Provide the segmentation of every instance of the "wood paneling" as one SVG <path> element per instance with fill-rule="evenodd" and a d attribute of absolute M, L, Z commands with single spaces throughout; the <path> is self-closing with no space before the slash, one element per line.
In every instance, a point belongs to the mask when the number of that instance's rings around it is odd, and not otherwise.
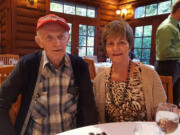
<path fill-rule="evenodd" d="M 2 52 L 3 47 L 4 49 L 5 43 L 4 41 L 6 40 L 5 34 L 6 36 L 7 28 L 5 14 L 5 1 L 3 1 L 1 0 L 0 3 L 1 7 L 0 5 L 0 34 L 1 38 L 0 36 L 1 41 L 0 42 L 1 48 L 0 52 Z"/>
<path fill-rule="evenodd" d="M 44 0 L 38 0 L 37 7 L 38 8 L 33 8 L 27 7 L 25 1 L 20 0 L 16 0 L 15 4 L 15 8 L 13 9 L 15 13 L 14 24 L 15 26 L 13 30 L 14 30 L 14 43 L 13 52 L 15 52 L 22 56 L 23 55 L 34 52 L 40 49 L 37 44 L 36 44 L 34 39 L 36 34 L 36 27 L 37 21 L 39 17 L 45 15 L 46 10 L 45 5 L 46 7 L 46 1 Z"/>
<path fill-rule="evenodd" d="M 155 61 L 155 53 L 156 55 L 155 48 L 156 46 L 155 41 L 156 35 L 156 31 L 159 25 L 163 20 L 167 18 L 168 14 L 164 14 L 166 15 L 162 15 L 147 17 L 138 19 L 134 19 L 134 16 L 133 16 L 127 20 L 130 25 L 131 25 L 134 30 L 135 28 L 135 26 L 141 26 L 148 25 L 152 25 L 152 31 L 151 48 L 151 55 L 150 64 L 152 64 L 153 65 Z M 140 0 L 120 0 L 118 6 L 119 10 L 122 6 L 125 7 L 131 7 L 135 9 L 135 7 L 136 7 L 149 4 L 161 2 L 166 0 L 149 0 L 151 1 L 144 0 L 138 1 Z"/>
<path fill-rule="evenodd" d="M 31 41 L 18 39 L 16 41 L 17 46 L 16 44 L 17 49 L 18 48 L 35 48 L 39 49 L 39 46 L 32 40 L 33 41 L 29 40 Z"/>
<path fill-rule="evenodd" d="M 34 39 L 35 34 L 36 30 L 36 24 L 39 17 L 44 15 L 49 12 L 49 0 L 38 0 L 37 7 L 38 8 L 31 8 L 26 6 L 26 2 L 21 0 L 9 0 L 5 1 L 1 0 L 0 3 L 0 8 L 1 30 L 1 37 L 2 53 L 7 53 L 5 52 L 14 53 L 18 53 L 19 55 L 23 55 L 34 52 L 35 51 L 40 49 L 35 42 Z M 93 22 L 92 21 L 92 19 L 88 19 L 81 17 L 78 18 L 84 23 L 89 22 L 95 23 L 93 24 L 97 27 L 96 33 L 96 37 L 95 55 L 99 55 L 98 56 L 101 60 L 105 57 L 104 52 L 101 46 L 100 40 L 100 36 L 102 28 L 109 22 L 117 18 L 115 12 L 117 8 L 118 2 L 118 0 L 77 0 L 69 0 L 67 1 L 72 1 L 74 2 L 83 4 L 87 4 L 91 6 L 96 6 L 98 9 L 98 17 L 97 21 Z M 70 15 L 63 15 L 62 13 L 63 18 L 65 16 L 67 20 L 71 20 L 74 18 Z"/>
<path fill-rule="evenodd" d="M 19 32 L 31 33 L 35 33 L 36 31 L 35 26 L 33 25 L 23 24 L 17 23 L 16 27 L 16 31 Z"/>

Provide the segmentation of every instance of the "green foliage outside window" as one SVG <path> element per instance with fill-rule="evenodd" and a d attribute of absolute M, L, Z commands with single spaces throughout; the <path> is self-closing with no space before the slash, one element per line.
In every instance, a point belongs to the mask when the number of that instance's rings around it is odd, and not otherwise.
<path fill-rule="evenodd" d="M 63 12 L 63 5 L 61 3 L 57 3 L 51 2 L 50 5 L 50 11 L 59 12 Z"/>
<path fill-rule="evenodd" d="M 86 36 L 79 36 L 79 46 L 86 46 Z"/>
<path fill-rule="evenodd" d="M 135 9 L 135 18 L 141 18 L 145 16 L 145 6 L 142 6 Z"/>
<path fill-rule="evenodd" d="M 134 53 L 137 58 L 138 59 L 142 62 L 144 62 L 146 64 L 150 64 L 150 60 L 151 46 L 151 42 L 152 30 L 152 26 L 150 25 L 146 26 L 139 26 L 135 28 L 135 33 L 134 48 Z"/>
<path fill-rule="evenodd" d="M 94 45 L 95 27 L 93 26 L 84 25 L 80 24 L 79 27 L 79 56 L 83 57 L 84 56 L 89 55 L 93 55 L 94 53 Z"/>
<path fill-rule="evenodd" d="M 69 2 L 65 2 L 67 3 L 64 3 L 64 13 L 69 14 L 75 15 L 75 5 Z"/>
<path fill-rule="evenodd" d="M 68 46 L 66 48 L 66 52 L 71 54 L 71 50 L 72 36 L 72 25 L 73 24 L 69 23 L 68 24 L 70 28 L 70 32 L 69 30 L 70 36 L 70 40 L 69 38 Z"/>
<path fill-rule="evenodd" d="M 176 1 L 174 0 L 168 0 L 166 1 L 157 3 L 149 5 L 137 7 L 135 10 L 135 16 L 133 17 L 137 18 L 141 18 L 150 16 L 154 16 L 157 15 L 170 13 L 172 4 Z"/>
<path fill-rule="evenodd" d="M 96 27 L 92 26 L 88 26 L 88 36 L 94 36 L 95 29 L 94 28 Z"/>
<path fill-rule="evenodd" d="M 87 16 L 93 18 L 97 17 L 96 16 L 96 13 L 95 10 L 96 12 L 95 8 L 90 8 L 92 9 L 88 8 L 87 12 Z"/>
<path fill-rule="evenodd" d="M 81 25 L 80 23 L 79 28 L 79 34 L 82 35 L 86 35 L 87 31 L 87 26 L 85 25 Z"/>
<path fill-rule="evenodd" d="M 173 5 L 174 4 L 176 0 L 172 0 Z"/>
<path fill-rule="evenodd" d="M 142 44 L 142 38 L 135 38 L 134 43 L 134 48 L 141 48 Z"/>
<path fill-rule="evenodd" d="M 157 4 L 150 4 L 152 5 L 147 5 L 146 8 L 146 16 L 152 16 L 157 14 Z"/>
<path fill-rule="evenodd" d="M 84 5 L 78 5 L 77 3 L 77 5 L 72 2 L 67 2 L 64 0 L 64 3 L 63 0 L 50 0 L 50 11 L 59 12 L 68 14 L 75 15 L 84 16 L 94 18 L 96 17 L 96 11 L 95 7 L 92 7 Z"/>
<path fill-rule="evenodd" d="M 144 37 L 143 40 L 143 48 L 151 48 L 151 37 Z"/>
<path fill-rule="evenodd" d="M 170 13 L 171 9 L 170 6 L 171 8 L 171 1 L 164 1 L 166 2 L 162 2 L 158 4 L 158 14 L 161 14 Z"/>
<path fill-rule="evenodd" d="M 152 34 L 152 26 L 150 25 L 146 25 L 148 26 L 144 26 L 144 29 L 143 36 L 151 36 Z"/>
<path fill-rule="evenodd" d="M 86 16 L 86 8 L 79 6 L 77 6 L 76 9 L 76 15 L 82 16 Z"/>
<path fill-rule="evenodd" d="M 136 27 L 135 30 L 135 37 L 142 37 L 143 31 L 143 27 L 141 25 L 140 27 Z"/>

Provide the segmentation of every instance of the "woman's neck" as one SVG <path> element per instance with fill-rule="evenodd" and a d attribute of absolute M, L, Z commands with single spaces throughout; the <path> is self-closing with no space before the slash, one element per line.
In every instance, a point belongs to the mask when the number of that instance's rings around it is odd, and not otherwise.
<path fill-rule="evenodd" d="M 111 73 L 112 71 L 111 76 L 112 80 L 117 81 L 122 81 L 126 80 L 128 76 L 126 75 L 128 75 L 129 61 L 129 59 L 127 62 L 121 63 L 113 63 L 112 68 L 112 69 Z"/>
<path fill-rule="evenodd" d="M 117 73 L 124 73 L 122 72 L 127 71 L 129 65 L 129 61 L 125 63 L 113 63 L 112 68 L 112 72 Z"/>

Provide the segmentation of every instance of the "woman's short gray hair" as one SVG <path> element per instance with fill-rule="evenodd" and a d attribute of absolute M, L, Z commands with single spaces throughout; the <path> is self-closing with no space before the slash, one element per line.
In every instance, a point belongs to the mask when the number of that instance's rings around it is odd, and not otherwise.
<path fill-rule="evenodd" d="M 111 22 L 105 26 L 102 32 L 102 37 L 101 35 L 102 40 L 102 44 L 105 50 L 107 49 L 105 49 L 106 47 L 106 43 L 107 37 L 111 35 L 116 36 L 120 36 L 118 37 L 124 38 L 128 41 L 129 45 L 129 47 L 131 50 L 134 46 L 134 40 L 133 31 L 129 24 L 127 22 L 120 20 L 116 20 Z"/>

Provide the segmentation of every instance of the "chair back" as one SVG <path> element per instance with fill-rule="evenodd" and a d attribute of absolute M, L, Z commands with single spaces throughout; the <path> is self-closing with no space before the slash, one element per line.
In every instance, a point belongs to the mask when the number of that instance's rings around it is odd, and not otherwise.
<path fill-rule="evenodd" d="M 167 96 L 167 100 L 169 103 L 173 103 L 173 83 L 172 76 L 161 76 L 160 74 L 160 78 L 162 82 L 163 86 Z"/>
<path fill-rule="evenodd" d="M 89 56 L 84 56 L 84 59 L 90 59 L 94 61 L 94 63 L 97 63 L 98 62 L 97 57 L 98 56 L 93 56 L 87 55 Z"/>
<path fill-rule="evenodd" d="M 94 62 L 93 60 L 85 58 L 85 60 L 84 58 L 85 62 L 87 62 L 89 66 L 89 71 L 91 80 L 93 80 L 95 78 L 96 74 Z"/>
<path fill-rule="evenodd" d="M 12 125 L 14 125 L 16 120 L 17 115 L 20 107 L 21 99 L 21 95 L 19 95 L 15 103 L 13 104 L 12 105 L 9 111 L 9 114 Z M 5 81 L 10 73 L 11 73 L 15 66 L 11 65 L 7 65 L 9 66 L 1 66 L 0 69 L 0 86 L 2 85 L 3 81 Z"/>
<path fill-rule="evenodd" d="M 0 61 L 3 61 L 3 64 L 6 65 L 10 65 L 13 63 L 10 63 L 11 58 L 13 61 L 13 59 L 17 61 L 19 60 L 19 55 L 15 54 L 0 54 Z"/>
<path fill-rule="evenodd" d="M 5 81 L 8 76 L 12 71 L 14 68 L 14 66 L 12 65 L 8 65 L 6 66 L 0 66 L 0 85 L 2 85 L 2 82 Z"/>

